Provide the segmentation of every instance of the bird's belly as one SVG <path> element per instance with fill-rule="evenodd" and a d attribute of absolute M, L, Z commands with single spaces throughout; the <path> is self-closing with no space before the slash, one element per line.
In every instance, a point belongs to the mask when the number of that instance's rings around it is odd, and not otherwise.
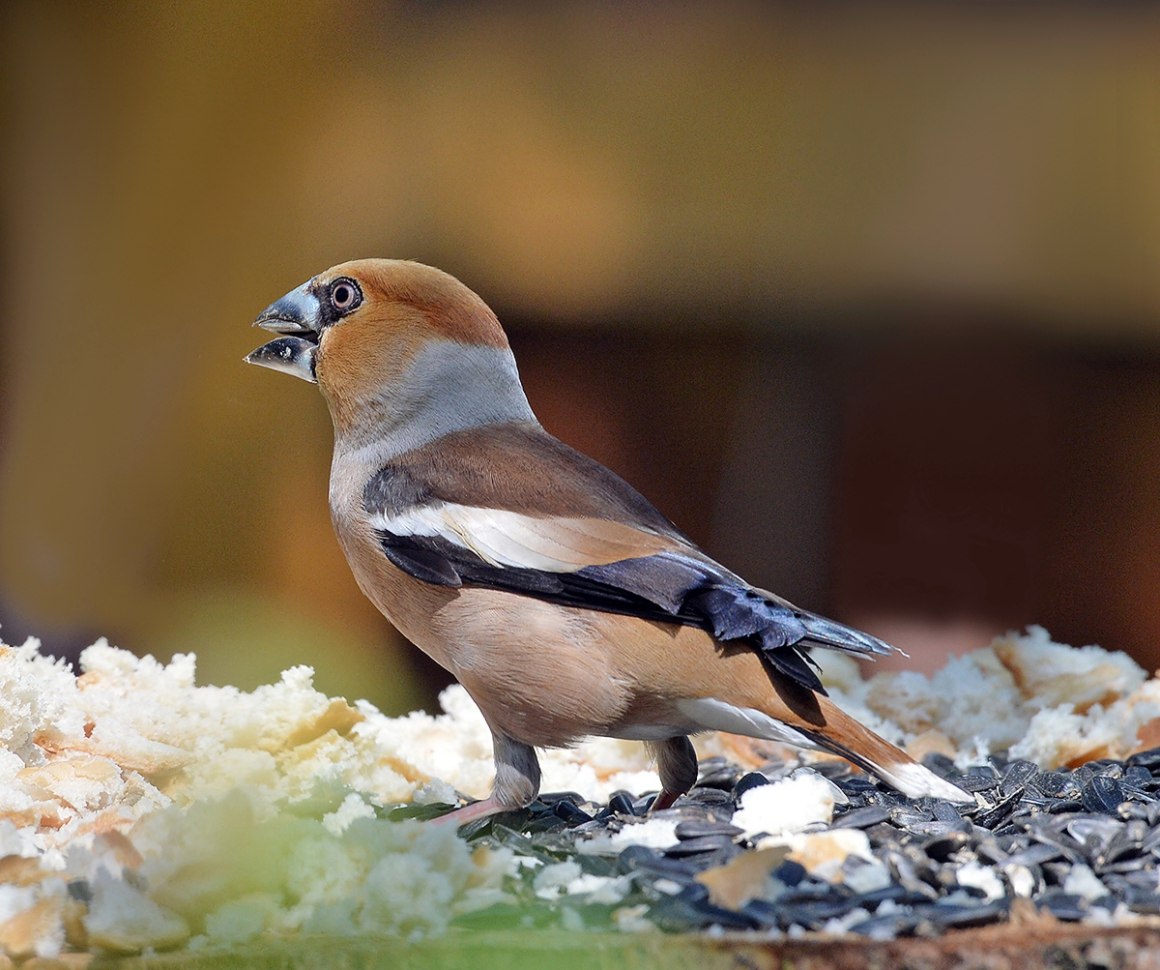
<path fill-rule="evenodd" d="M 650 722 L 640 721 L 634 720 L 611 727 L 607 733 L 607 736 L 623 740 L 640 741 L 660 741 L 695 733 L 702 729 L 696 725 L 688 723 L 678 723 L 675 718 L 667 721 Z"/>
<path fill-rule="evenodd" d="M 446 669 L 468 690 L 493 728 L 521 742 L 539 746 L 566 746 L 588 735 L 607 735 L 633 701 L 630 690 L 617 676 L 611 646 L 592 624 L 590 611 L 562 608 L 515 594 L 483 589 L 439 587 L 415 580 L 381 557 L 350 557 L 360 588 L 406 638 Z"/>
<path fill-rule="evenodd" d="M 518 740 L 538 746 L 565 746 L 589 735 L 607 735 L 633 702 L 633 693 L 616 668 L 614 651 L 591 622 L 592 612 L 562 608 L 514 594 L 487 590 L 464 590 L 431 617 L 429 635 L 438 643 L 454 643 L 449 652 L 449 669 L 473 696 L 492 726 Z"/>
<path fill-rule="evenodd" d="M 581 609 L 561 607 L 516 594 L 469 588 L 434 611 L 422 631 L 415 631 L 414 640 L 424 650 L 430 640 L 444 648 L 448 668 L 475 698 L 491 725 L 518 740 L 538 746 L 566 746 L 589 735 L 654 742 L 703 730 L 708 727 L 687 704 L 690 698 L 712 697 L 720 691 L 749 700 L 768 692 L 770 684 L 757 656 L 749 649 L 723 651 L 700 629 Z M 736 678 L 746 686 L 740 690 L 731 682 Z"/>

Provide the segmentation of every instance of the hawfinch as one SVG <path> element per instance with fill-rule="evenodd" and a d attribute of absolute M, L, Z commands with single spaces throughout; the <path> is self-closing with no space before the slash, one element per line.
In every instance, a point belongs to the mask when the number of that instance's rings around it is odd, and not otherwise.
<path fill-rule="evenodd" d="M 968 796 L 841 711 L 826 696 L 809 652 L 815 646 L 865 657 L 893 650 L 873 637 L 799 608 L 745 581 L 706 555 L 633 488 L 605 467 L 553 437 L 540 426 L 524 394 L 505 332 L 481 297 L 439 269 L 408 261 L 369 259 L 336 265 L 279 299 L 254 324 L 278 335 L 245 359 L 317 384 L 330 409 L 335 437 L 328 496 L 334 529 L 361 590 L 404 635 L 452 674 L 479 705 L 493 736 L 496 775 L 491 796 L 446 815 L 458 823 L 530 804 L 540 787 L 536 747 L 568 746 L 587 735 L 642 740 L 655 754 L 662 787 L 653 807 L 667 807 L 695 784 L 698 765 L 689 734 L 718 730 L 835 752 L 908 795 L 970 801 Z"/>

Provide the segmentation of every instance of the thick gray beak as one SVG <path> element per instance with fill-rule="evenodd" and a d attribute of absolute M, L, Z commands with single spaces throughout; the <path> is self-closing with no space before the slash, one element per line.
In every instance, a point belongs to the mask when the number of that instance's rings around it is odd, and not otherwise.
<path fill-rule="evenodd" d="M 316 384 L 315 360 L 321 325 L 320 305 L 308 282 L 275 302 L 260 314 L 253 325 L 282 336 L 259 347 L 244 358 L 245 362 L 281 371 Z"/>

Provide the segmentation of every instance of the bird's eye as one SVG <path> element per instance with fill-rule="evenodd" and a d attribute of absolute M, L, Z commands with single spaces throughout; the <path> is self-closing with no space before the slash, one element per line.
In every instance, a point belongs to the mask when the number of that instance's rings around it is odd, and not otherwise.
<path fill-rule="evenodd" d="M 345 278 L 340 278 L 331 284 L 329 292 L 329 300 L 334 309 L 340 313 L 347 313 L 354 309 L 361 303 L 362 295 L 358 285 L 352 280 Z"/>

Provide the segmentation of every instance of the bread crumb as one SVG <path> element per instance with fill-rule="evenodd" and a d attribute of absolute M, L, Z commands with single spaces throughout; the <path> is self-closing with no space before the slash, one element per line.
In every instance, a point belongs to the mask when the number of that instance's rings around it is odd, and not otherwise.
<path fill-rule="evenodd" d="M 928 678 L 913 672 L 882 672 L 863 680 L 852 677 L 848 659 L 823 656 L 823 680 L 837 704 L 919 759 L 931 751 L 953 754 L 960 764 L 974 763 L 999 750 L 1032 760 L 1047 768 L 1071 766 L 1099 757 L 1123 757 L 1152 745 L 1147 723 L 1160 716 L 1160 681 L 1150 678 L 1130 657 L 1095 646 L 1076 648 L 1054 642 L 1042 627 L 1031 626 L 1025 634 L 1007 633 L 985 648 L 949 660 L 943 668 Z"/>
<path fill-rule="evenodd" d="M 733 815 L 732 824 L 741 828 L 750 836 L 762 833 L 774 835 L 801 831 L 816 823 L 827 823 L 832 820 L 835 803 L 834 786 L 819 774 L 806 769 L 780 781 L 751 788 L 741 795 L 739 810 Z"/>
<path fill-rule="evenodd" d="M 743 853 L 726 863 L 706 870 L 697 874 L 695 880 L 708 888 L 710 899 L 715 905 L 735 909 L 739 908 L 765 893 L 768 884 L 773 878 L 773 872 L 787 857 L 789 849 L 783 846 L 774 846 Z"/>

